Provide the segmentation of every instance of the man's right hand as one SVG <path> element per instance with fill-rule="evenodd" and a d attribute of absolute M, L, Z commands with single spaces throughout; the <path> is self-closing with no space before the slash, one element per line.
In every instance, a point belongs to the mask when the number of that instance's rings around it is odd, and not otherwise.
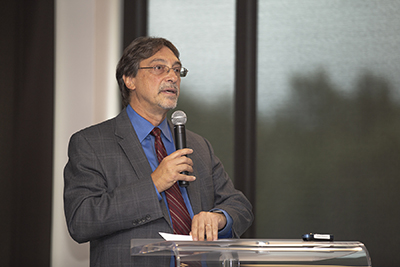
<path fill-rule="evenodd" d="M 193 161 L 189 158 L 185 156 L 193 153 L 193 149 L 185 148 L 176 151 L 165 157 L 156 169 L 151 175 L 154 184 L 159 192 L 162 192 L 168 189 L 176 182 L 180 180 L 188 181 L 190 182 L 196 180 L 195 176 L 180 174 L 185 171 L 189 173 L 193 173 Z"/>

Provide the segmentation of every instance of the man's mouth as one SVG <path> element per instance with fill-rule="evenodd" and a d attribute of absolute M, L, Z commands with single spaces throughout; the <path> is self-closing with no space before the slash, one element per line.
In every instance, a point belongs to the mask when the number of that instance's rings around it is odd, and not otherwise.
<path fill-rule="evenodd" d="M 165 93 L 177 95 L 178 89 L 174 86 L 168 85 L 170 86 L 163 86 L 160 91 L 160 93 Z"/>
<path fill-rule="evenodd" d="M 177 90 L 172 88 L 169 88 L 161 90 L 161 92 L 169 93 L 174 94 L 178 93 L 177 92 Z"/>

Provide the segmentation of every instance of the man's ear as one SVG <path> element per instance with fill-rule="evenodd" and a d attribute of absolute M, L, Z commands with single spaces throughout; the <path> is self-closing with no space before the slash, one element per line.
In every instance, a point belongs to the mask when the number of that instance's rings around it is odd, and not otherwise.
<path fill-rule="evenodd" d="M 132 90 L 134 90 L 136 88 L 135 83 L 135 78 L 129 77 L 125 77 L 127 76 L 123 75 L 123 79 L 126 86 L 128 88 Z"/>

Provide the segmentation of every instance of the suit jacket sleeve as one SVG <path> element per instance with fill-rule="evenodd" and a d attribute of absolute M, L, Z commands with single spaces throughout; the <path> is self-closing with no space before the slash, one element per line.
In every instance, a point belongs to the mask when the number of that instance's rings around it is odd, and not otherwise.
<path fill-rule="evenodd" d="M 115 134 L 115 119 L 81 131 L 71 137 L 68 152 L 69 160 L 64 171 L 64 207 L 68 229 L 72 238 L 79 242 L 90 241 L 125 230 L 139 227 L 143 225 L 149 226 L 153 222 L 158 221 L 159 225 L 155 226 L 165 231 L 169 231 L 168 223 L 164 218 L 166 210 L 162 201 L 158 200 L 151 177 L 151 168 L 137 139 L 131 125 L 125 124 L 127 128 L 124 132 L 129 133 L 122 139 Z M 143 234 L 146 238 L 158 236 L 157 232 L 146 229 Z M 142 233 L 136 232 L 131 234 L 138 236 Z"/>

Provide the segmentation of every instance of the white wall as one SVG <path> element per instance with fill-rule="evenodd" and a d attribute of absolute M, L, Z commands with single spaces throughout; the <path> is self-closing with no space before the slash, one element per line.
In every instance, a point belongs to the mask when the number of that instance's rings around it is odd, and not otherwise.
<path fill-rule="evenodd" d="M 122 0 L 56 0 L 56 34 L 55 92 L 54 167 L 52 240 L 51 265 L 57 267 L 70 267 L 89 266 L 89 244 L 78 244 L 71 239 L 67 231 L 63 209 L 63 169 L 67 161 L 67 146 L 71 134 L 85 127 L 115 116 L 119 110 L 119 92 L 115 78 L 115 68 L 120 56 L 121 50 Z"/>

